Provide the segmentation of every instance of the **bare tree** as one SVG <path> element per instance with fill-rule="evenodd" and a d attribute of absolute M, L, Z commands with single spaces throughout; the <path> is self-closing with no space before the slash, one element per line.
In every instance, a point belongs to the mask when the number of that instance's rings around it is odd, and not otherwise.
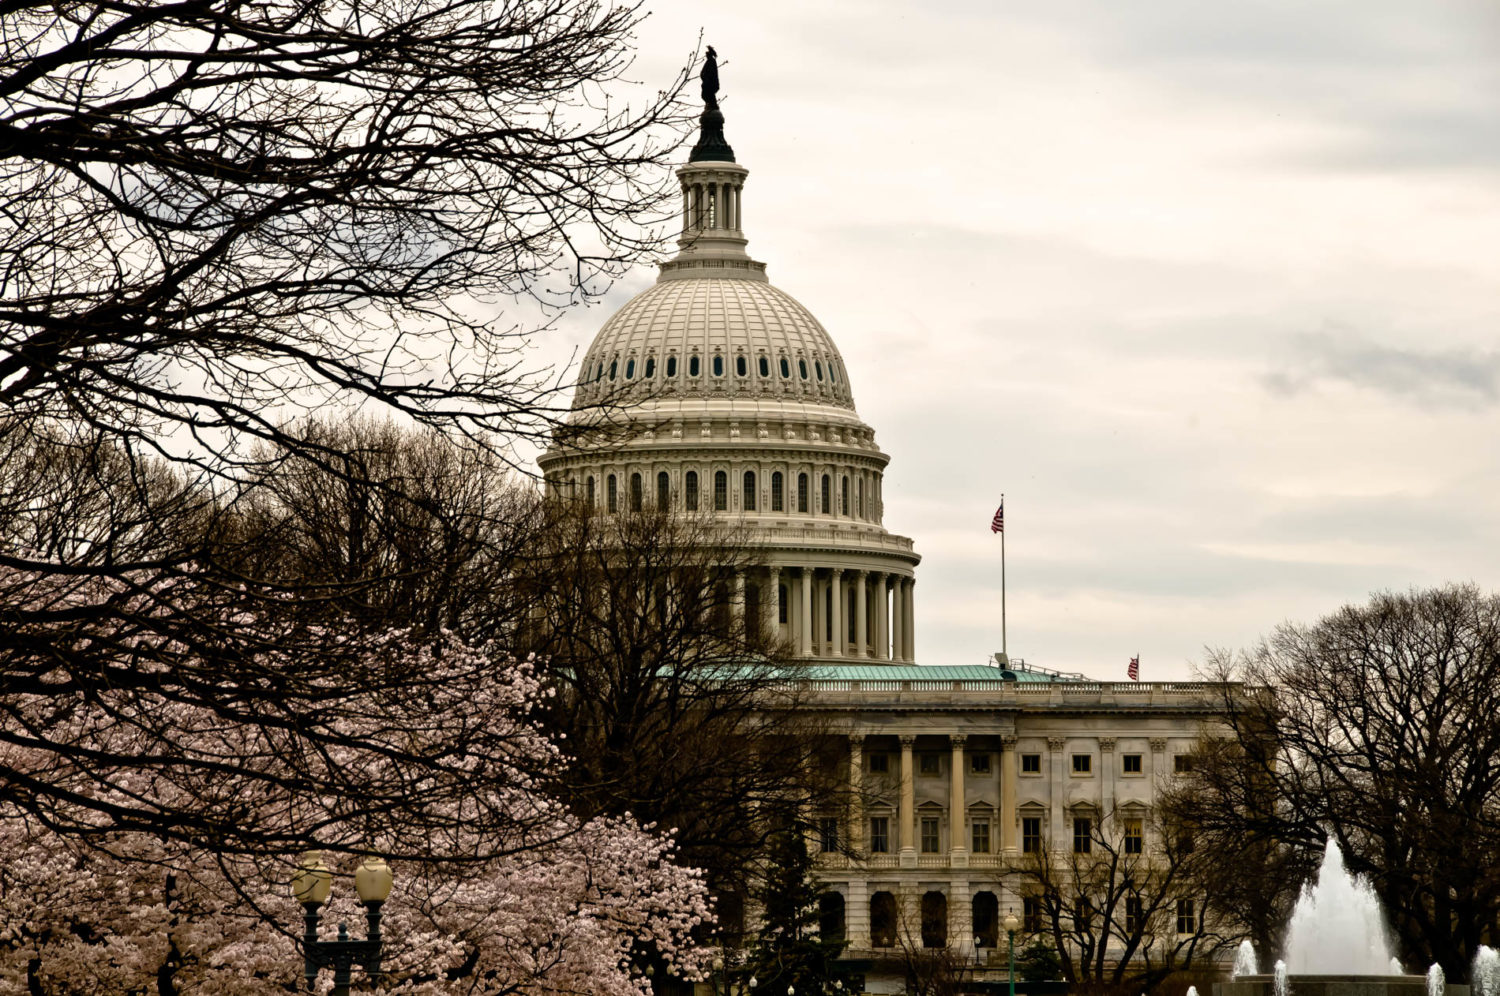
<path fill-rule="evenodd" d="M 1265 690 L 1260 700 L 1226 701 L 1225 715 L 1235 741 L 1231 748 L 1209 752 L 1195 779 L 1203 797 L 1195 815 L 1205 829 L 1229 842 L 1296 847 L 1306 855 L 1320 853 L 1329 835 L 1337 841 L 1349 870 L 1369 877 L 1386 910 L 1406 965 L 1441 964 L 1450 978 L 1466 978 L 1478 944 L 1494 941 L 1500 920 L 1500 878 L 1491 857 L 1500 846 L 1500 596 L 1483 594 L 1470 584 L 1402 594 L 1376 594 L 1367 605 L 1346 607 L 1311 626 L 1283 625 L 1260 645 L 1236 657 L 1216 656 L 1209 666 Z"/>
<path fill-rule="evenodd" d="M 560 693 L 549 712 L 577 761 L 569 771 L 574 793 L 586 812 L 627 812 L 675 829 L 685 857 L 705 868 L 717 893 L 744 896 L 770 837 L 789 825 L 802 826 L 813 809 L 837 809 L 837 769 L 825 759 L 818 720 L 798 710 L 802 683 L 786 679 L 787 646 L 769 635 L 774 593 L 757 589 L 754 576 L 763 556 L 744 532 L 720 518 L 683 516 L 664 509 L 604 516 L 567 500 L 547 504 L 547 523 L 532 535 L 525 562 L 516 564 L 510 580 L 520 625 L 510 644 L 543 660 Z"/>
<path fill-rule="evenodd" d="M 420 694 L 424 675 L 386 673 L 374 657 L 341 651 L 339 629 L 310 619 L 306 603 L 372 593 L 371 576 L 399 577 L 403 564 L 357 565 L 351 589 L 335 570 L 288 583 L 284 560 L 259 574 L 228 546 L 269 466 L 292 455 L 361 484 L 393 490 L 319 435 L 299 432 L 293 414 L 327 403 L 378 408 L 435 428 L 516 435 L 547 432 L 559 407 L 553 383 L 527 374 L 515 352 L 521 329 L 488 321 L 486 302 L 523 295 L 554 306 L 600 291 L 608 277 L 650 251 L 669 158 L 681 134 L 678 98 L 686 73 L 636 106 L 617 103 L 638 6 L 583 0 L 530 4 L 490 0 L 212 0 L 200 3 L 13 3 L 0 6 L 0 248 L 0 581 L 0 734 L 28 763 L 0 768 L 5 794 L 44 818 L 63 805 L 80 833 L 95 825 L 76 806 L 114 826 L 251 851 L 289 846 L 284 828 L 245 822 L 234 806 L 168 805 L 160 794 L 84 789 L 89 771 L 143 769 L 153 778 L 210 784 L 219 766 L 178 747 L 172 717 L 180 707 L 264 730 L 296 770 L 298 751 L 391 749 L 353 734 L 319 706 L 357 688 L 370 696 Z M 30 710 L 40 697 L 87 700 L 107 689 L 123 723 L 142 715 L 150 746 L 139 758 L 86 758 L 55 715 L 40 724 Z M 399 752 L 408 789 L 454 758 L 410 742 Z M 377 807 L 401 804 L 397 777 Z"/>
<path fill-rule="evenodd" d="M 1171 821 L 1158 811 L 1121 810 L 1090 820 L 1087 833 L 1076 837 L 1071 850 L 1065 852 L 1044 848 L 1032 853 L 1022 869 L 1024 888 L 1032 894 L 1040 927 L 1061 955 L 1065 980 L 1086 990 L 1146 991 L 1175 973 L 1207 965 L 1234 935 L 1223 930 L 1222 916 L 1207 896 L 1197 891 L 1189 872 L 1189 860 L 1197 845 L 1187 828 Z"/>

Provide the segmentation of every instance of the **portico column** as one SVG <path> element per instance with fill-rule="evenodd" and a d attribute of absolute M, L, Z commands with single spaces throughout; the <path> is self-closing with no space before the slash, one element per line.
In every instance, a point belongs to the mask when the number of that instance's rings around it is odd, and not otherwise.
<path fill-rule="evenodd" d="M 1000 817 L 1003 852 L 1008 855 L 1014 855 L 1018 852 L 1017 841 L 1018 819 L 1016 809 L 1017 782 L 1018 778 L 1017 741 L 1016 736 L 1001 736 L 1001 812 Z"/>
<path fill-rule="evenodd" d="M 769 642 L 775 642 L 779 636 L 781 602 L 780 597 L 780 568 L 772 565 L 768 570 L 768 596 L 762 598 L 762 627 L 765 639 Z"/>
<path fill-rule="evenodd" d="M 861 570 L 855 572 L 855 640 L 853 648 L 854 656 L 863 658 L 868 656 L 867 647 L 867 629 L 868 625 L 866 576 L 868 572 Z"/>
<path fill-rule="evenodd" d="M 915 657 L 914 618 L 914 579 L 907 579 L 904 583 L 906 594 L 903 601 L 904 607 L 904 617 L 903 634 L 905 642 L 904 647 L 904 658 L 908 661 L 913 661 Z"/>
<path fill-rule="evenodd" d="M 967 867 L 969 854 L 965 834 L 966 797 L 965 792 L 965 749 L 967 740 L 965 736 L 956 735 L 950 737 L 951 760 L 949 810 L 950 840 L 950 864 L 954 867 Z"/>
<path fill-rule="evenodd" d="M 902 590 L 901 579 L 893 574 L 891 589 L 891 622 L 892 626 L 891 657 L 893 661 L 903 661 L 904 635 L 904 612 L 902 606 Z"/>
<path fill-rule="evenodd" d="M 1100 749 L 1100 765 L 1102 769 L 1102 792 L 1100 804 L 1102 818 L 1108 820 L 1113 818 L 1115 803 L 1115 788 L 1116 762 L 1115 754 L 1116 738 L 1110 737 L 1101 737 L 1098 742 Z"/>
<path fill-rule="evenodd" d="M 880 659 L 889 659 L 889 607 L 887 583 L 889 575 L 885 573 L 874 574 L 876 600 L 876 630 L 874 656 Z"/>
<path fill-rule="evenodd" d="M 800 571 L 800 582 L 799 586 L 801 599 L 800 615 L 799 652 L 802 657 L 810 657 L 812 653 L 811 645 L 812 627 L 812 568 L 802 567 Z"/>
<path fill-rule="evenodd" d="M 1050 818 L 1052 824 L 1050 836 L 1053 848 L 1057 850 L 1065 849 L 1065 833 L 1063 825 L 1063 799 L 1066 786 L 1062 752 L 1066 743 L 1065 737 L 1048 737 L 1047 744 L 1049 755 L 1049 795 L 1051 807 Z"/>
<path fill-rule="evenodd" d="M 855 855 L 863 855 L 865 847 L 865 815 L 862 783 L 865 734 L 857 733 L 848 735 L 848 775 L 849 793 L 848 820 L 849 828 L 847 836 L 850 852 Z"/>
<path fill-rule="evenodd" d="M 910 735 L 899 736 L 900 749 L 898 827 L 899 860 L 902 867 L 916 867 L 915 834 L 913 749 L 915 737 Z"/>
<path fill-rule="evenodd" d="M 833 656 L 843 656 L 847 628 L 844 619 L 845 608 L 842 583 L 843 569 L 833 568 L 830 572 L 831 611 L 830 620 L 832 635 L 831 646 L 828 652 Z"/>

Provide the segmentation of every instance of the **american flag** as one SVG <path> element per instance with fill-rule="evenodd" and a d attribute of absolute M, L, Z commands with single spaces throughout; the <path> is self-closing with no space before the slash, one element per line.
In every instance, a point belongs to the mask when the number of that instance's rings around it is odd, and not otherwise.
<path fill-rule="evenodd" d="M 1131 681 L 1139 681 L 1139 656 L 1137 655 L 1130 659 L 1128 667 L 1128 676 Z"/>
<path fill-rule="evenodd" d="M 993 533 L 1003 533 L 1004 525 L 1003 498 L 993 517 L 990 528 Z"/>

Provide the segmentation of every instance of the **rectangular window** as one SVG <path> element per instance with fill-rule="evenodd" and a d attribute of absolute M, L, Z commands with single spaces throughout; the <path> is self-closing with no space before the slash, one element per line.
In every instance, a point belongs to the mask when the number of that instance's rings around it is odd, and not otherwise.
<path fill-rule="evenodd" d="M 1091 923 L 1095 914 L 1095 909 L 1088 898 L 1079 896 L 1074 911 L 1074 923 L 1075 931 L 1082 934 L 1088 934 L 1091 930 Z"/>
<path fill-rule="evenodd" d="M 974 754 L 970 755 L 970 773 L 977 775 L 987 775 L 991 773 L 991 755 L 986 753 L 982 754 Z"/>
<path fill-rule="evenodd" d="M 940 755 L 933 753 L 924 753 L 919 755 L 919 768 L 920 774 L 927 776 L 933 776 L 941 774 Z"/>
<path fill-rule="evenodd" d="M 1042 907 L 1040 901 L 1034 897 L 1023 897 L 1023 931 L 1034 934 L 1042 931 L 1043 927 Z"/>
<path fill-rule="evenodd" d="M 1143 854 L 1143 822 L 1139 819 L 1126 819 L 1123 824 L 1124 828 L 1123 848 L 1125 854 Z"/>
<path fill-rule="evenodd" d="M 1092 835 L 1092 819 L 1088 817 L 1078 817 L 1073 819 L 1073 852 L 1081 854 L 1091 853 Z"/>
<path fill-rule="evenodd" d="M 616 476 L 612 474 L 607 477 L 607 511 L 612 514 L 618 512 L 618 488 Z"/>
<path fill-rule="evenodd" d="M 1022 817 L 1022 849 L 1024 853 L 1038 853 L 1042 850 L 1041 843 L 1042 838 L 1041 829 L 1041 817 Z"/>
<path fill-rule="evenodd" d="M 870 853 L 889 853 L 889 817 L 879 816 L 870 818 Z"/>
<path fill-rule="evenodd" d="M 1122 757 L 1122 771 L 1126 774 L 1138 774 L 1142 773 L 1142 754 L 1124 754 Z"/>
<path fill-rule="evenodd" d="M 990 821 L 986 819 L 973 819 L 971 826 L 971 849 L 973 853 L 986 854 L 991 851 L 991 840 Z"/>
<path fill-rule="evenodd" d="M 1021 754 L 1021 772 L 1024 774 L 1039 774 L 1041 770 L 1040 754 Z"/>
<path fill-rule="evenodd" d="M 697 511 L 699 507 L 699 485 L 698 476 L 695 471 L 688 471 L 685 476 L 684 495 L 685 507 L 686 511 Z"/>
<path fill-rule="evenodd" d="M 1189 898 L 1176 900 L 1176 933 L 1181 934 L 1195 934 L 1199 928 L 1196 912 L 1195 900 Z"/>
<path fill-rule="evenodd" d="M 1194 757 L 1190 754 L 1176 754 L 1173 759 L 1175 773 L 1187 773 L 1193 771 L 1194 765 Z"/>
<path fill-rule="evenodd" d="M 889 755 L 882 753 L 872 753 L 869 758 L 869 770 L 873 773 L 887 773 L 889 770 Z"/>
<path fill-rule="evenodd" d="M 940 852 L 939 817 L 922 817 L 920 821 L 920 848 L 922 853 L 935 854 Z"/>
<path fill-rule="evenodd" d="M 1072 757 L 1072 771 L 1076 774 L 1087 774 L 1091 773 L 1091 769 L 1092 756 L 1088 754 L 1074 754 Z"/>
<path fill-rule="evenodd" d="M 1142 900 L 1138 897 L 1128 896 L 1125 900 L 1125 931 L 1127 935 L 1135 935 L 1141 933 L 1144 927 L 1144 913 Z"/>
<path fill-rule="evenodd" d="M 838 819 L 834 817 L 822 817 L 819 824 L 819 836 L 820 850 L 826 853 L 838 851 Z"/>

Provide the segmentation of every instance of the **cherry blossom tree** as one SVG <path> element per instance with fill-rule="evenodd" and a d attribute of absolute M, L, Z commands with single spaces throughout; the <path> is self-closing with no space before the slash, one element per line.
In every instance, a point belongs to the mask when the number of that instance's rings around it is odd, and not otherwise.
<path fill-rule="evenodd" d="M 113 799 L 172 812 L 186 808 L 183 796 L 207 796 L 210 809 L 238 799 L 239 812 L 252 824 L 282 826 L 287 841 L 346 854 L 341 867 L 351 872 L 358 852 L 394 855 L 398 886 L 386 906 L 387 970 L 400 990 L 425 993 L 593 993 L 640 996 L 649 990 L 633 953 L 647 946 L 677 974 L 692 976 L 702 968 L 688 936 L 710 916 L 701 875 L 675 863 L 672 841 L 627 818 L 580 820 L 550 794 L 544 773 L 565 763 L 559 748 L 540 731 L 532 715 L 544 693 L 529 664 L 447 639 L 416 644 L 405 632 L 360 642 L 350 653 L 439 678 L 407 695 L 329 696 L 330 725 L 358 728 L 347 743 L 323 742 L 288 728 L 275 746 L 266 726 L 229 722 L 215 712 L 127 694 L 108 704 L 62 695 L 34 697 L 19 710 L 36 728 L 67 736 L 98 765 L 71 773 L 76 804 L 7 802 L 0 813 L 0 992 L 69 994 L 105 992 L 286 992 L 300 975 L 300 912 L 287 887 L 296 856 L 122 827 L 110 814 Z M 160 749 L 145 718 L 153 709 L 170 712 L 182 752 L 221 762 L 215 778 L 142 758 Z M 404 805 L 359 805 L 359 786 L 405 781 Z M 11 770 L 27 770 L 37 750 L 11 736 L 0 755 Z M 443 755 L 447 763 L 412 774 L 401 760 L 412 749 Z M 350 888 L 344 887 L 327 908 L 332 920 L 358 920 Z M 267 776 L 291 753 L 306 758 L 299 779 Z"/>

